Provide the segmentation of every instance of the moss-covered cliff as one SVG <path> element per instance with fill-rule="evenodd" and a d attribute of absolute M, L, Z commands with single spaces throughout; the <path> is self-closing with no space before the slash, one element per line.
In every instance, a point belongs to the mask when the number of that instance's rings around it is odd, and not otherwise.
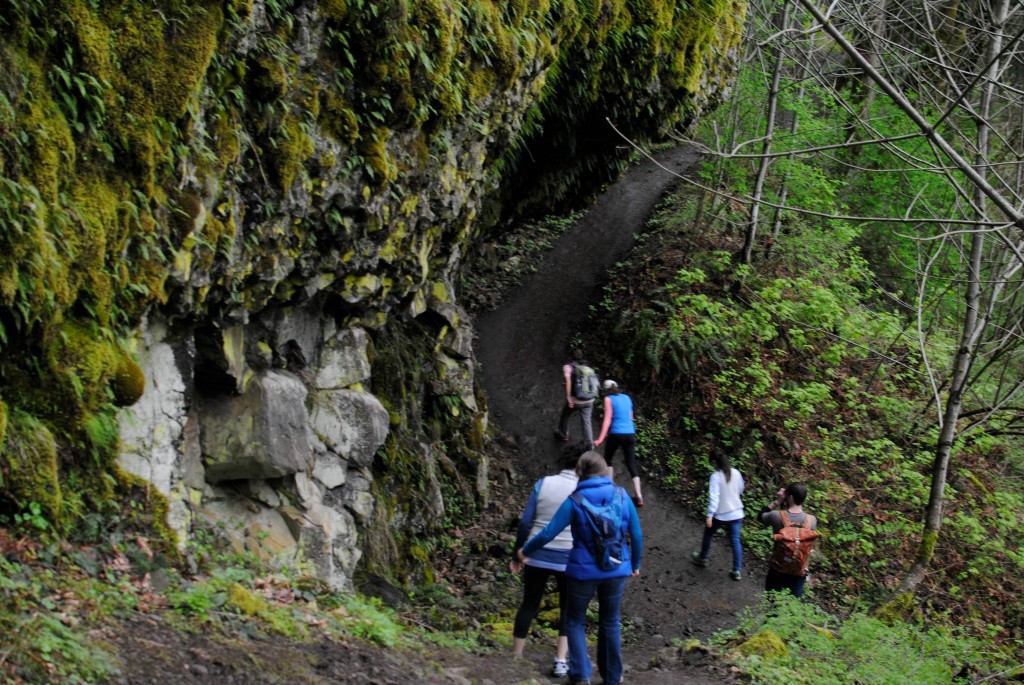
<path fill-rule="evenodd" d="M 204 398 L 245 394 L 253 377 L 273 387 L 272 370 L 304 374 L 325 362 L 291 338 L 272 332 L 279 313 L 302 309 L 320 320 L 320 341 L 348 328 L 372 331 L 373 390 L 391 415 L 392 429 L 376 463 L 361 465 L 368 473 L 449 472 L 413 500 L 362 513 L 365 528 L 402 533 L 396 510 L 442 496 L 479 497 L 486 471 L 466 476 L 460 464 L 477 460 L 484 408 L 472 398 L 471 350 L 452 339 L 461 325 L 448 282 L 475 238 L 508 216 L 578 199 L 615 174 L 623 152 L 605 119 L 640 139 L 696 117 L 726 86 L 745 8 L 742 0 L 514 0 L 197 0 L 15 0 L 0 7 L 0 470 L 0 511 L 12 513 L 38 501 L 51 521 L 66 527 L 133 482 L 118 469 L 118 408 L 133 405 L 142 394 L 173 391 L 149 387 L 133 348 L 157 327 L 186 376 L 172 393 L 183 418 L 202 411 Z M 182 417 L 169 450 L 206 449 Z M 180 497 L 192 509 L 204 501 L 201 472 Z M 425 371 L 382 367 L 412 353 Z M 344 386 L 344 392 L 366 392 L 361 379 Z M 419 352 L 390 350 L 400 339 Z M 418 317 L 417 334 L 405 329 Z"/>

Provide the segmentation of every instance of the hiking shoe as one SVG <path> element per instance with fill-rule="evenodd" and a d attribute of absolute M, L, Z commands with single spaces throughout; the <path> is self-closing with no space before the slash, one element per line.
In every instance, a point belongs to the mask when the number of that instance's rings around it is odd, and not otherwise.
<path fill-rule="evenodd" d="M 568 442 L 569 440 L 568 435 L 561 433 L 558 429 L 554 429 L 553 433 L 556 440 L 563 442 Z"/>
<path fill-rule="evenodd" d="M 635 507 L 639 508 L 644 506 L 644 501 L 642 497 L 632 497 Z"/>
<path fill-rule="evenodd" d="M 739 571 L 733 571 L 731 572 L 730 573 L 730 577 L 735 581 L 737 581 L 741 580 L 741 572 Z"/>
<path fill-rule="evenodd" d="M 552 675 L 559 678 L 567 676 L 569 671 L 569 666 L 567 660 L 555 658 L 552 665 Z"/>
<path fill-rule="evenodd" d="M 697 565 L 703 567 L 707 567 L 709 564 L 709 560 L 701 557 L 699 552 L 693 552 L 691 556 L 692 562 Z"/>

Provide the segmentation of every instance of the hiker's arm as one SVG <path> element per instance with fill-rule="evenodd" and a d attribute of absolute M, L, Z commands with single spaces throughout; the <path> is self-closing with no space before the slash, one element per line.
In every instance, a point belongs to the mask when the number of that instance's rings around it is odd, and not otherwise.
<path fill-rule="evenodd" d="M 612 420 L 612 406 L 610 397 L 605 397 L 603 404 L 604 407 L 602 425 L 599 437 L 594 442 L 595 446 L 599 446 L 605 439 Z"/>
<path fill-rule="evenodd" d="M 536 507 L 541 481 L 537 481 L 532 491 L 525 508 L 520 518 L 513 554 L 513 558 L 517 557 L 516 553 L 523 545 L 527 541 L 536 513 Z"/>
<path fill-rule="evenodd" d="M 711 528 L 713 524 L 713 516 L 717 511 L 720 497 L 721 477 L 721 472 L 716 470 L 712 474 L 709 479 L 709 499 L 706 517 L 706 527 Z"/>
<path fill-rule="evenodd" d="M 785 498 L 785 489 L 780 489 L 776 495 L 776 499 L 766 507 L 762 509 L 758 516 L 759 521 L 767 525 L 773 525 L 773 515 L 777 509 L 781 506 Z"/>
<path fill-rule="evenodd" d="M 643 538 L 638 514 L 632 500 L 624 498 L 630 511 L 629 535 L 630 539 L 630 553 L 633 577 L 639 575 L 642 556 Z"/>
<path fill-rule="evenodd" d="M 563 372 L 566 402 L 571 409 L 574 405 L 572 395 L 572 372 L 571 370 L 567 372 L 563 366 Z"/>
<path fill-rule="evenodd" d="M 517 554 L 519 561 L 525 561 L 534 552 L 548 543 L 566 527 L 572 523 L 573 517 L 573 506 L 571 500 L 566 499 L 559 508 L 550 522 L 540 531 L 526 542 Z"/>

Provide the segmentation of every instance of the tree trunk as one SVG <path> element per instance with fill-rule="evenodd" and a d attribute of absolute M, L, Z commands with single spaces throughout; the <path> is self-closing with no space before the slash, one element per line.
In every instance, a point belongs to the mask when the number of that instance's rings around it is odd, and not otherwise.
<path fill-rule="evenodd" d="M 960 339 L 955 359 L 932 468 L 930 494 L 924 517 L 924 526 L 915 561 L 900 587 L 901 591 L 914 591 L 924 578 L 932 560 L 941 528 L 945 488 L 951 455 L 971 367 L 975 359 L 979 338 L 986 325 L 986 317 L 980 315 L 982 304 L 982 264 L 987 234 L 980 225 L 970 236 L 970 244 L 964 314 Z M 998 80 L 999 66 L 997 57 L 1002 49 L 1009 0 L 1000 0 L 992 6 L 990 37 L 983 64 L 988 66 L 980 91 L 981 95 L 977 110 L 977 150 L 975 158 L 975 172 L 985 181 L 987 176 L 990 128 L 989 121 L 992 107 L 993 91 Z M 983 219 L 986 197 L 981 187 L 976 185 L 973 200 Z"/>
<path fill-rule="evenodd" d="M 741 257 L 742 264 L 750 264 L 758 225 L 761 200 L 763 196 L 765 180 L 770 162 L 771 145 L 774 134 L 779 91 L 784 59 L 781 43 L 777 43 L 774 49 L 774 67 L 766 110 L 766 119 L 764 140 L 753 192 L 751 210 Z M 787 28 L 790 8 L 790 3 L 784 2 L 776 15 L 774 23 L 779 30 L 783 31 Z"/>

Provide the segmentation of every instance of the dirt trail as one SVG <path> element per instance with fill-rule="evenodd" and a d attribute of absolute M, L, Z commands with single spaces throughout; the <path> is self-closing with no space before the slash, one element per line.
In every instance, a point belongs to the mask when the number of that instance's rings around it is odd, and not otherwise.
<path fill-rule="evenodd" d="M 560 444 L 551 439 L 561 402 L 560 375 L 570 335 L 586 317 L 590 303 L 595 302 L 608 269 L 625 256 L 653 208 L 678 179 L 649 159 L 634 166 L 603 194 L 587 214 L 557 242 L 536 271 L 497 310 L 478 317 L 476 355 L 482 366 L 482 383 L 490 402 L 491 420 L 515 439 L 519 452 L 517 467 L 523 476 L 523 502 L 535 478 L 553 472 Z M 735 626 L 735 612 L 756 601 L 764 572 L 748 562 L 739 583 L 728 578 L 730 553 L 724 540 L 716 540 L 710 567 L 702 569 L 689 564 L 690 553 L 699 547 L 702 523 L 661 493 L 655 481 L 644 479 L 645 507 L 640 511 L 645 550 L 640 577 L 628 584 L 623 607 L 628 639 L 624 649 L 629 684 L 713 682 L 704 675 L 647 669 L 652 656 L 678 638 L 706 638 L 718 629 Z M 679 174 L 688 169 L 698 158 L 692 150 L 678 148 L 655 155 L 660 165 Z M 626 473 L 619 455 L 615 464 L 619 473 Z M 551 655 L 537 652 L 536 659 L 544 662 Z M 632 493 L 627 476 L 618 480 Z M 714 682 L 727 682 L 725 673 Z M 572 429 L 579 435 L 578 418 Z M 643 398 L 635 398 L 642 412 Z"/>

